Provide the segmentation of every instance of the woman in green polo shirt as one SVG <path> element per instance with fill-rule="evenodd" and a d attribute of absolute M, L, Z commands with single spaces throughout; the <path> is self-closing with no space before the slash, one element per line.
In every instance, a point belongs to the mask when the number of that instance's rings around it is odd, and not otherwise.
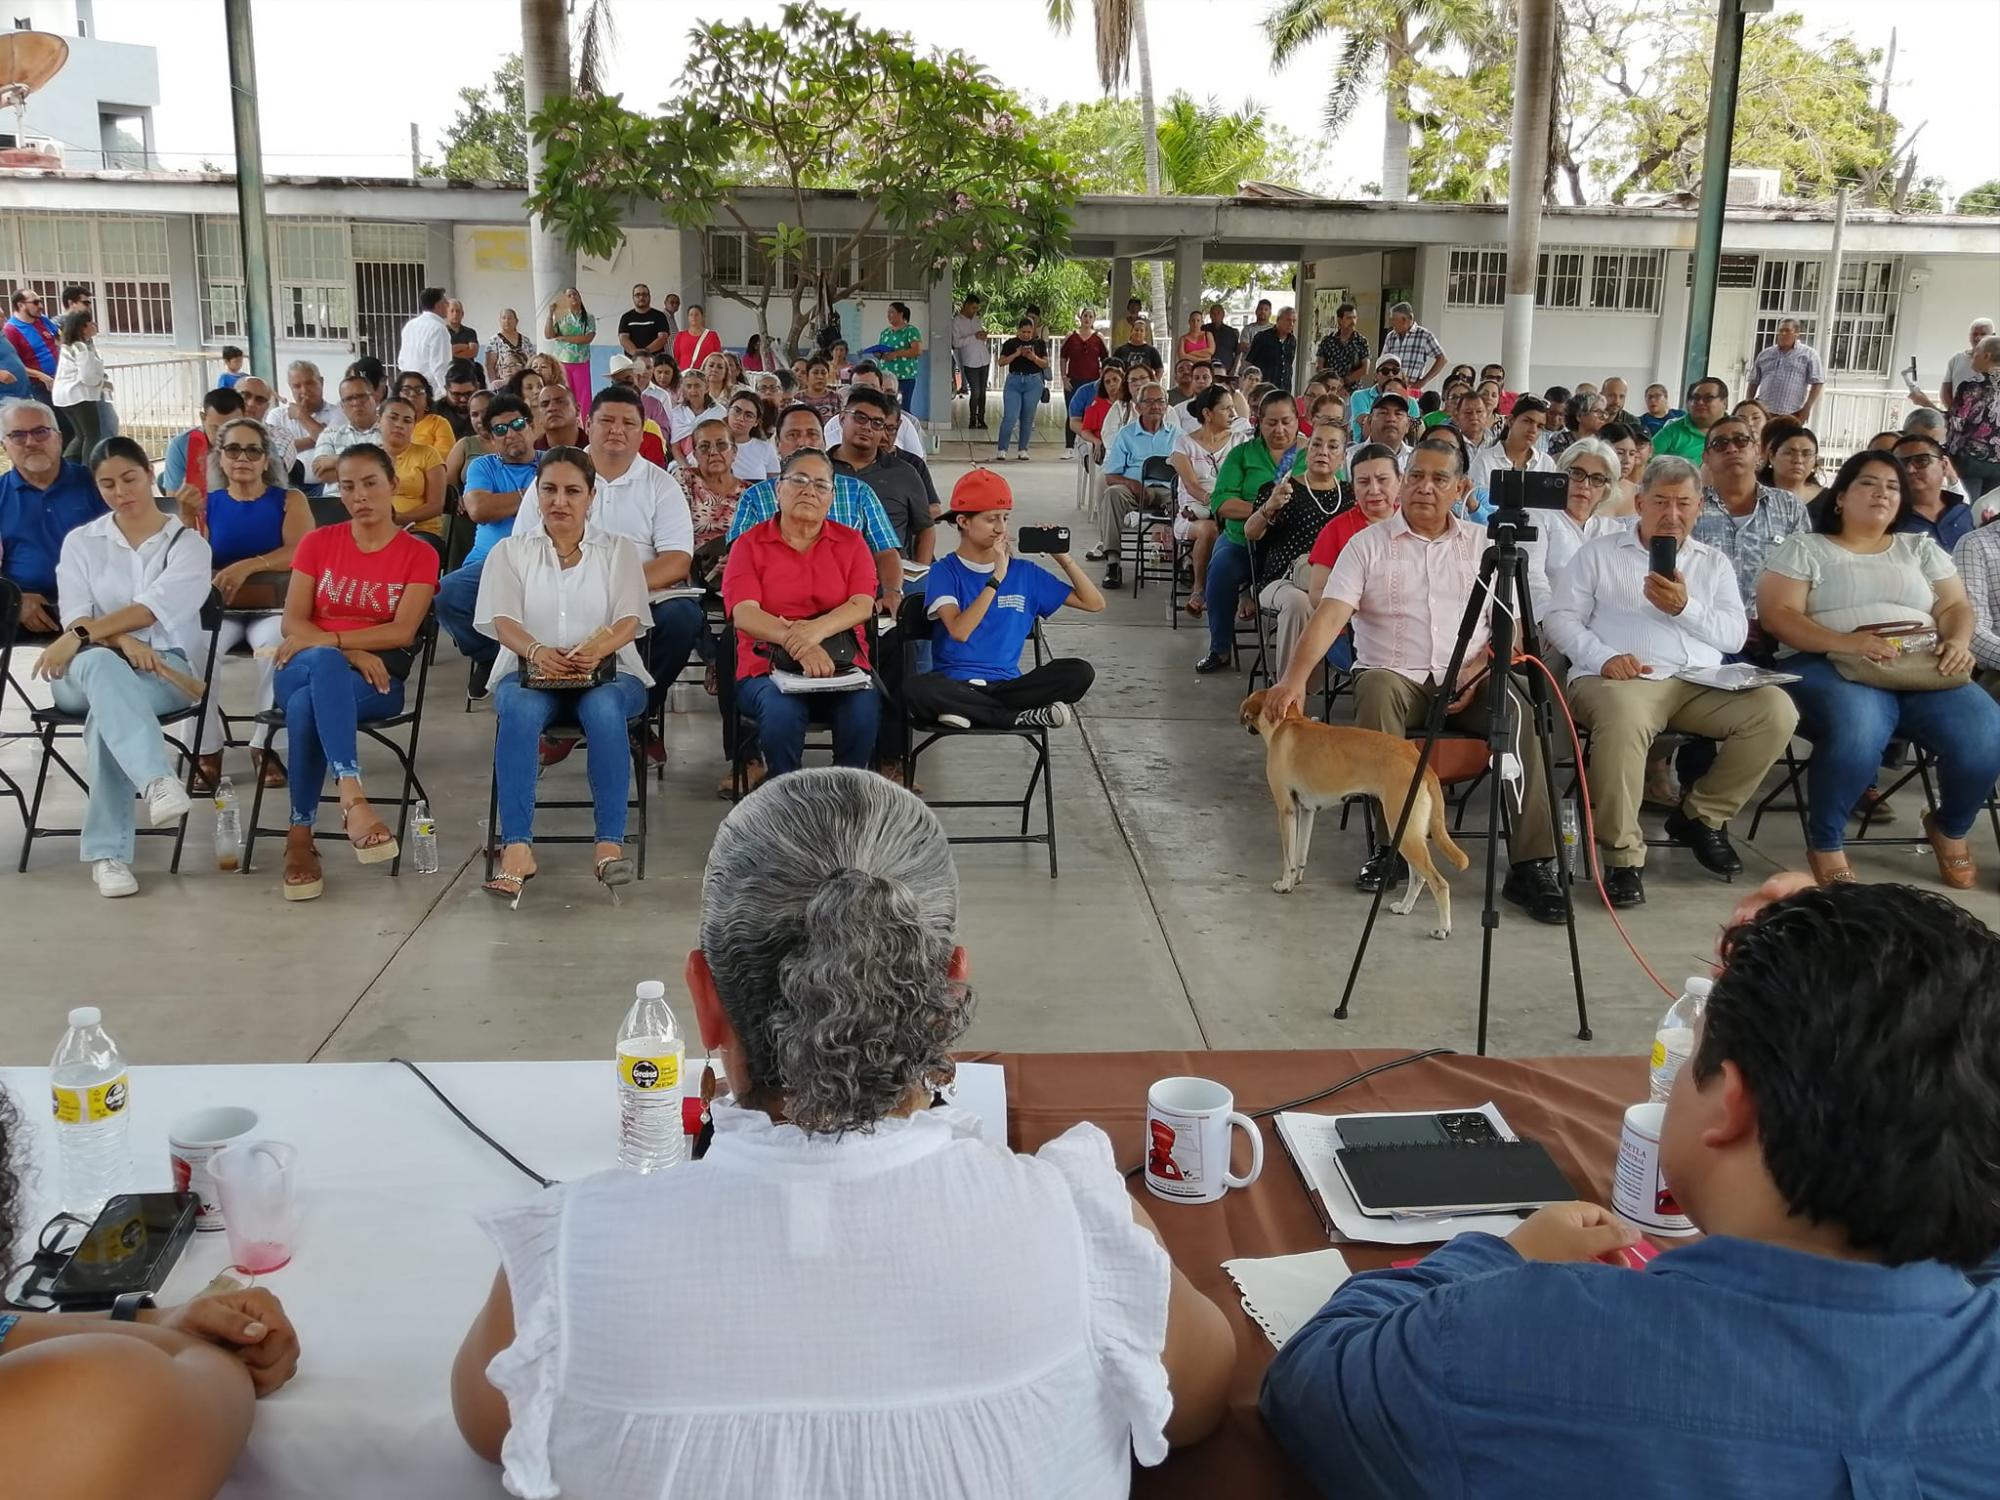
<path fill-rule="evenodd" d="M 1208 674 L 1229 668 L 1238 598 L 1250 580 L 1250 556 L 1243 525 L 1261 497 L 1280 477 L 1303 472 L 1306 466 L 1305 446 L 1299 441 L 1296 402 L 1289 392 L 1273 390 L 1259 401 L 1256 437 L 1233 448 L 1223 460 L 1211 496 L 1212 513 L 1223 529 L 1209 560 L 1206 591 L 1209 652 L 1196 666 L 1197 673 Z"/>
<path fill-rule="evenodd" d="M 910 308 L 902 302 L 890 302 L 888 309 L 888 324 L 877 343 L 886 351 L 879 359 L 880 368 L 898 381 L 902 410 L 910 411 L 919 369 L 919 359 L 923 351 L 920 333 L 910 321 Z"/>
<path fill-rule="evenodd" d="M 587 310 L 578 288 L 568 287 L 552 304 L 545 320 L 544 335 L 552 355 L 561 366 L 580 413 L 588 413 L 591 399 L 591 347 L 596 331 L 596 320 Z"/>

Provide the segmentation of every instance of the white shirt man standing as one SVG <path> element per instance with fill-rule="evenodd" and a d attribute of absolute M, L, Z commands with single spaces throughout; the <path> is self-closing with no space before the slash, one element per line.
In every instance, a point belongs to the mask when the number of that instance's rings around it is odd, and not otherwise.
<path fill-rule="evenodd" d="M 1749 621 L 1729 558 L 1691 536 L 1703 504 L 1702 476 L 1688 460 L 1666 454 L 1650 461 L 1641 479 L 1637 526 L 1588 540 L 1555 579 L 1546 632 L 1571 663 L 1569 696 L 1579 721 L 1593 731 L 1587 767 L 1594 828 L 1603 855 L 1606 894 L 1614 908 L 1642 905 L 1646 846 L 1638 820 L 1648 749 L 1668 729 L 1719 742 L 1714 761 L 1666 818 L 1665 832 L 1712 872 L 1730 877 L 1744 868 L 1726 834 L 1726 822 L 1755 793 L 1797 725 L 1797 709 L 1785 691 L 1772 685 L 1734 693 L 1676 677 L 1681 669 L 1715 667 L 1744 645 Z M 1677 543 L 1672 572 L 1655 572 L 1649 549 L 1662 536 Z"/>
<path fill-rule="evenodd" d="M 1746 396 L 1762 403 L 1772 417 L 1790 416 L 1808 425 L 1824 384 L 1824 372 L 1819 353 L 1800 340 L 1798 320 L 1787 318 L 1778 323 L 1774 343 L 1758 353 L 1750 367 Z"/>
<path fill-rule="evenodd" d="M 968 428 L 976 430 L 987 429 L 986 408 L 987 383 L 990 371 L 991 351 L 983 321 L 983 300 L 975 294 L 966 298 L 952 321 L 951 333 L 954 355 L 964 379 L 968 406 Z"/>
<path fill-rule="evenodd" d="M 443 312 L 448 296 L 442 287 L 427 287 L 420 292 L 418 314 L 407 322 L 401 331 L 396 364 L 398 372 L 419 372 L 429 380 L 434 391 L 443 392 L 452 358 L 451 333 Z"/>

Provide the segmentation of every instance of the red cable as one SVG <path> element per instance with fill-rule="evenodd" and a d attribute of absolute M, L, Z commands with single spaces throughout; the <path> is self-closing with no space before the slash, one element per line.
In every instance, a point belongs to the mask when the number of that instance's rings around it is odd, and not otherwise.
<path fill-rule="evenodd" d="M 1583 820 L 1583 842 L 1588 854 L 1590 875 L 1606 911 L 1635 961 L 1669 1000 L 1679 1000 L 1680 992 L 1663 982 L 1636 948 L 1610 902 L 1604 884 L 1596 846 L 1585 760 L 1576 726 L 1560 682 L 1540 658 L 1520 652 L 1518 659 L 1531 662 L 1549 682 L 1555 701 L 1562 709 L 1574 750 Z"/>

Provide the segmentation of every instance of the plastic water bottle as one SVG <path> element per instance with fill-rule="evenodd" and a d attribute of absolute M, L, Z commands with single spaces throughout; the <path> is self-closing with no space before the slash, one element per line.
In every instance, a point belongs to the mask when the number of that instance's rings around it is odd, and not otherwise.
<path fill-rule="evenodd" d="M 435 822 L 426 800 L 420 798 L 413 809 L 412 818 L 413 837 L 412 852 L 413 867 L 418 874 L 430 875 L 438 872 L 438 851 Z"/>
<path fill-rule="evenodd" d="M 231 779 L 224 775 L 219 780 L 213 796 L 215 814 L 214 843 L 218 870 L 228 872 L 238 870 L 240 863 L 242 842 L 239 804 Z"/>
<path fill-rule="evenodd" d="M 51 1061 L 50 1078 L 64 1208 L 89 1222 L 110 1197 L 128 1190 L 131 1164 L 128 1142 L 129 1082 L 125 1060 L 103 1027 L 100 1009 L 91 1005 L 70 1010 L 67 1029 Z"/>
<path fill-rule="evenodd" d="M 1650 1079 L 1650 1100 L 1663 1103 L 1670 1093 L 1676 1076 L 1693 1051 L 1697 1026 L 1712 988 L 1712 980 L 1702 977 L 1690 977 L 1685 981 L 1683 991 L 1666 1013 L 1657 1031 L 1651 1054 Z"/>
<path fill-rule="evenodd" d="M 620 1028 L 617 1044 L 617 1074 L 620 1104 L 619 1165 L 644 1173 L 671 1167 L 683 1161 L 686 1149 L 681 1102 L 684 1043 L 665 997 L 665 985 L 656 979 L 638 983 L 635 1000 Z"/>
<path fill-rule="evenodd" d="M 1577 805 L 1574 799 L 1564 799 L 1560 808 L 1560 821 L 1562 868 L 1566 877 L 1574 882 L 1579 871 L 1578 861 L 1580 836 L 1580 825 Z"/>

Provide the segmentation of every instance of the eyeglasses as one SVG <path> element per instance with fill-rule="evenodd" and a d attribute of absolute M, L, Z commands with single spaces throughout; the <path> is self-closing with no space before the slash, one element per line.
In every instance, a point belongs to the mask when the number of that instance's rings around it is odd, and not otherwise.
<path fill-rule="evenodd" d="M 851 422 L 857 429 L 869 431 L 884 431 L 888 425 L 885 420 L 874 415 L 855 409 L 849 409 L 843 416 L 843 422 Z"/>
<path fill-rule="evenodd" d="M 511 420 L 492 422 L 489 427 L 490 434 L 494 436 L 523 432 L 530 428 L 531 422 L 527 417 L 517 417 Z"/>
<path fill-rule="evenodd" d="M 1596 489 L 1607 489 L 1613 481 L 1610 477 L 1584 471 L 1579 468 L 1574 468 L 1568 471 L 1568 481 L 1573 484 L 1580 480 L 1590 487 Z"/>
<path fill-rule="evenodd" d="M 6 441 L 31 442 L 44 441 L 58 436 L 58 429 L 45 425 L 16 429 L 5 434 Z"/>
<path fill-rule="evenodd" d="M 1708 452 L 1739 452 L 1749 449 L 1754 441 L 1748 433 L 1710 438 L 1705 445 Z"/>
<path fill-rule="evenodd" d="M 1903 457 L 1902 461 L 1908 470 L 1920 472 L 1925 471 L 1940 463 L 1940 459 L 1935 454 L 1921 453 Z"/>
<path fill-rule="evenodd" d="M 264 456 L 267 450 L 262 445 L 230 444 L 222 444 L 219 449 L 220 453 L 227 458 L 238 459 L 260 458 Z"/>
<path fill-rule="evenodd" d="M 1706 404 L 1719 403 L 1724 399 L 1722 395 L 1710 392 L 1706 393 L 1698 392 L 1690 396 L 1690 403 L 1702 403 Z"/>
<path fill-rule="evenodd" d="M 693 444 L 694 453 L 707 455 L 716 454 L 727 454 L 733 446 L 729 441 L 703 441 Z"/>
<path fill-rule="evenodd" d="M 779 481 L 780 485 L 801 494 L 809 492 L 816 495 L 831 496 L 835 488 L 833 481 L 829 479 L 819 479 L 803 475 L 784 475 Z"/>

